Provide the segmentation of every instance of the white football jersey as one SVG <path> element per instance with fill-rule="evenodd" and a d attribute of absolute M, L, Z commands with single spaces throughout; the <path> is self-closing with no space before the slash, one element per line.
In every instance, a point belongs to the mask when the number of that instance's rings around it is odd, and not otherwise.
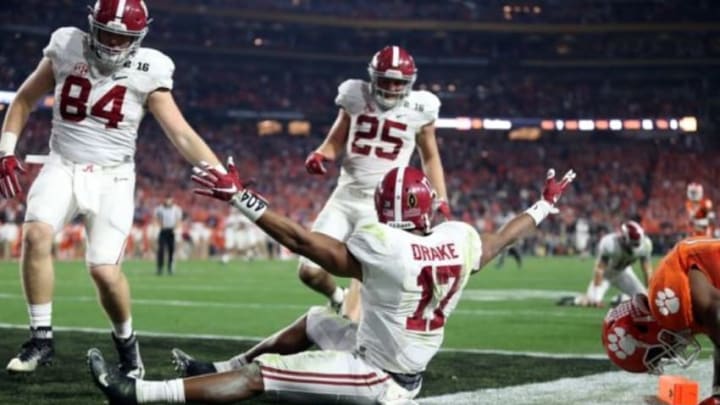
<path fill-rule="evenodd" d="M 650 260 L 652 252 L 652 241 L 644 234 L 639 247 L 629 250 L 623 247 L 621 243 L 621 235 L 617 233 L 612 233 L 604 236 L 600 241 L 598 247 L 598 255 L 599 259 L 607 264 L 607 270 L 612 271 L 620 271 L 631 265 L 639 259 L 644 260 Z"/>
<path fill-rule="evenodd" d="M 441 346 L 443 339 L 445 322 L 457 304 L 472 271 L 479 268 L 481 256 L 481 239 L 476 230 L 465 222 L 449 221 L 436 226 L 429 236 L 421 236 L 376 222 L 361 224 L 347 241 L 348 249 L 361 264 L 363 273 L 362 296 L 362 319 L 358 327 L 356 351 L 371 364 L 391 372 L 412 374 L 422 372 Z"/>
<path fill-rule="evenodd" d="M 371 94 L 369 83 L 361 80 L 351 79 L 340 84 L 335 102 L 350 115 L 351 120 L 346 147 L 345 156 L 342 162 L 338 185 L 351 187 L 372 193 L 384 175 L 393 168 L 408 165 L 416 143 L 416 134 L 420 131 L 421 127 L 438 119 L 440 101 L 435 95 L 427 91 L 412 91 L 398 106 L 385 111 L 380 108 Z"/>
<path fill-rule="evenodd" d="M 135 152 L 138 127 L 146 111 L 146 101 L 149 94 L 160 88 L 172 89 L 174 65 L 171 59 L 159 51 L 141 47 L 124 66 L 109 75 L 101 75 L 87 60 L 87 33 L 73 27 L 65 27 L 55 30 L 42 54 L 52 61 L 55 83 L 52 132 L 50 140 L 50 150 L 73 162 L 107 165 L 133 161 Z"/>

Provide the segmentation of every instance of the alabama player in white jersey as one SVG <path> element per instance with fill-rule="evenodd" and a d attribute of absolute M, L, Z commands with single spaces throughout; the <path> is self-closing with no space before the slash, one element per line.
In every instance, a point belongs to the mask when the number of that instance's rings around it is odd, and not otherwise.
<path fill-rule="evenodd" d="M 562 305 L 572 305 L 590 307 L 602 307 L 605 294 L 611 285 L 615 287 L 628 297 L 638 294 L 647 294 L 646 286 L 652 271 L 651 259 L 652 251 L 652 242 L 638 222 L 633 221 L 627 221 L 622 223 L 618 231 L 606 235 L 600 240 L 597 250 L 597 258 L 593 272 L 593 276 L 588 287 L 586 294 L 572 297 L 563 297 L 557 304 Z M 644 283 L 640 281 L 634 272 L 632 266 L 638 260 L 643 270 Z"/>
<path fill-rule="evenodd" d="M 337 118 L 323 143 L 307 157 L 305 164 L 308 173 L 320 175 L 327 173 L 323 162 L 338 159 L 344 152 L 337 186 L 315 221 L 312 229 L 344 242 L 361 220 L 375 217 L 372 200 L 374 188 L 385 173 L 392 168 L 408 165 L 413 151 L 418 149 L 424 170 L 438 194 L 438 208 L 446 218 L 450 217 L 442 164 L 436 141 L 434 122 L 438 119 L 440 100 L 433 94 L 424 90 L 419 91 L 411 90 L 418 74 L 412 55 L 399 46 L 386 46 L 374 55 L 368 67 L 370 82 L 354 79 L 347 80 L 340 84 L 335 102 L 339 107 Z M 343 302 L 344 292 L 330 275 L 317 264 L 303 257 L 299 264 L 299 277 L 310 288 L 327 296 L 336 308 Z M 359 310 L 356 296 L 349 299 L 348 313 L 354 319 Z M 351 291 L 358 292 L 358 286 L 354 282 Z"/>
<path fill-rule="evenodd" d="M 98 0 L 89 15 L 89 34 L 73 27 L 63 27 L 54 31 L 37 67 L 21 86 L 5 117 L 0 140 L 0 191 L 6 199 L 22 193 L 17 176 L 24 171 L 14 152 L 17 140 L 38 100 L 49 91 L 55 90 L 49 158 L 29 190 L 23 234 L 23 255 L 21 265 L 24 290 L 29 312 L 31 337 L 6 367 L 10 372 L 33 372 L 38 365 L 50 363 L 54 352 L 51 323 L 54 274 L 51 252 L 53 235 L 77 214 L 84 214 L 87 231 L 86 263 L 97 289 L 100 302 L 112 324 L 112 337 L 119 354 L 121 371 L 140 377 L 144 371 L 135 334 L 132 327 L 129 286 L 119 266 L 133 218 L 135 177 L 134 162 L 138 127 L 147 110 L 153 114 L 178 151 L 193 165 L 204 161 L 221 168 L 221 164 L 205 143 L 186 121 L 176 105 L 172 94 L 174 65 L 171 59 L 157 50 L 139 47 L 148 30 L 148 12 L 143 0 Z"/>
<path fill-rule="evenodd" d="M 421 388 L 423 372 L 442 344 L 445 324 L 458 302 L 470 275 L 478 271 L 509 244 L 531 231 L 549 214 L 558 212 L 555 204 L 575 174 L 570 170 L 559 183 L 552 168 L 548 173 L 541 199 L 522 214 L 515 217 L 496 233 L 479 235 L 472 225 L 451 220 L 431 228 L 435 195 L 428 179 L 420 170 L 410 167 L 393 168 L 383 177 L 374 194 L 376 219 L 359 224 L 345 243 L 321 233 L 308 231 L 289 219 L 271 211 L 264 200 L 239 182 L 235 166 L 227 165 L 233 182 L 207 166 L 193 178 L 205 188 L 196 192 L 231 203 L 272 237 L 295 252 L 311 259 L 336 275 L 362 281 L 362 316 L 359 324 L 354 324 L 325 307 L 314 307 L 292 324 L 248 351 L 225 362 L 211 363 L 197 361 L 176 349 L 174 355 L 185 374 L 215 373 L 191 378 L 157 382 L 131 379 L 108 367 L 97 349 L 88 350 L 88 363 L 95 383 L 114 404 L 131 404 L 158 401 L 178 402 L 193 401 L 220 403 L 238 401 L 266 392 L 279 402 L 410 404 Z M 307 351 L 315 343 L 321 350 Z"/>

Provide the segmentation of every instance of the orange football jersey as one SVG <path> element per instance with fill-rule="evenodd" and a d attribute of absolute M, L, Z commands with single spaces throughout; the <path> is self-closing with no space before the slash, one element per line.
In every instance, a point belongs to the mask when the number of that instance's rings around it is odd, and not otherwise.
<path fill-rule="evenodd" d="M 649 301 L 651 312 L 663 328 L 678 331 L 689 328 L 695 332 L 705 332 L 700 326 L 695 323 L 692 311 L 692 304 L 688 273 L 692 267 L 703 272 L 713 286 L 720 289 L 720 239 L 716 239 L 700 237 L 691 237 L 678 242 L 672 250 L 664 257 L 651 277 L 649 284 Z"/>
<path fill-rule="evenodd" d="M 703 198 L 699 201 L 693 201 L 688 199 L 685 204 L 686 210 L 689 220 L 689 233 L 693 236 L 712 236 L 712 228 L 710 222 L 713 215 L 713 205 L 711 200 L 707 198 Z"/>

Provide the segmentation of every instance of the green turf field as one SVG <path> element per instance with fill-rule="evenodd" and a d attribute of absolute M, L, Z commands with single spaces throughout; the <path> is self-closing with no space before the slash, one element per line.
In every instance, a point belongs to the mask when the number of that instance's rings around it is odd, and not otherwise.
<path fill-rule="evenodd" d="M 527 258 L 523 268 L 518 270 L 511 260 L 499 271 L 491 264 L 469 281 L 459 306 L 446 326 L 445 349 L 432 362 L 426 375 L 422 396 L 554 380 L 558 378 L 587 375 L 613 369 L 607 360 L 589 357 L 552 358 L 487 352 L 504 351 L 575 355 L 601 354 L 600 326 L 605 310 L 561 307 L 555 305 L 556 299 L 569 292 L 584 290 L 590 278 L 592 261 L 572 258 Z M 179 262 L 175 276 L 155 276 L 152 262 L 127 261 L 123 266 L 132 286 L 134 326 L 140 332 L 142 349 L 149 377 L 173 377 L 168 351 L 176 345 L 202 358 L 225 359 L 247 347 L 250 342 L 241 339 L 265 336 L 298 317 L 311 305 L 324 303 L 321 298 L 301 285 L 295 274 L 295 262 L 236 262 L 226 265 L 215 262 Z M 101 403 L 102 397 L 92 386 L 84 363 L 85 351 L 92 346 L 98 346 L 112 359 L 108 324 L 96 301 L 94 289 L 82 263 L 57 263 L 53 320 L 56 330 L 57 363 L 31 376 L 10 376 L 0 373 L 0 404 L 72 404 Z M 20 287 L 17 263 L 2 262 L 0 268 L 0 362 L 8 361 L 25 338 L 26 310 Z M 196 335 L 210 335 L 231 339 L 203 338 Z M 616 292 L 611 290 L 606 299 Z M 97 333 L 98 328 L 108 332 Z"/>

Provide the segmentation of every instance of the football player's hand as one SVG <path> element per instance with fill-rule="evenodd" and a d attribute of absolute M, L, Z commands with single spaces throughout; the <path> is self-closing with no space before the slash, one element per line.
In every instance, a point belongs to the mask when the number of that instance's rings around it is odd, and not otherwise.
<path fill-rule="evenodd" d="M 194 174 L 190 177 L 193 181 L 203 187 L 192 191 L 197 194 L 211 197 L 222 201 L 229 202 L 236 194 L 244 189 L 244 186 L 240 180 L 233 158 L 229 157 L 227 161 L 227 173 L 223 173 L 217 168 L 211 166 L 205 162 L 201 162 L 200 167 L 193 167 Z"/>
<path fill-rule="evenodd" d="M 555 205 L 569 184 L 573 181 L 576 176 L 575 172 L 572 170 L 567 171 L 560 181 L 555 180 L 555 170 L 551 168 L 548 170 L 545 183 L 542 194 L 543 199 L 553 205 Z"/>
<path fill-rule="evenodd" d="M 712 396 L 710 397 L 709 397 L 700 402 L 699 405 L 720 405 L 720 397 L 716 396 Z"/>
<path fill-rule="evenodd" d="M 436 210 L 447 220 L 450 220 L 452 215 L 450 207 L 448 201 L 445 199 L 438 199 Z"/>
<path fill-rule="evenodd" d="M 305 166 L 308 173 L 315 175 L 323 175 L 327 173 L 327 171 L 323 163 L 330 160 L 325 157 L 325 156 L 318 152 L 311 152 L 307 157 L 305 161 Z"/>
<path fill-rule="evenodd" d="M 18 174 L 23 174 L 26 172 L 15 155 L 10 154 L 0 158 L 0 194 L 6 198 L 11 198 L 18 194 L 23 193 L 19 182 Z"/>

